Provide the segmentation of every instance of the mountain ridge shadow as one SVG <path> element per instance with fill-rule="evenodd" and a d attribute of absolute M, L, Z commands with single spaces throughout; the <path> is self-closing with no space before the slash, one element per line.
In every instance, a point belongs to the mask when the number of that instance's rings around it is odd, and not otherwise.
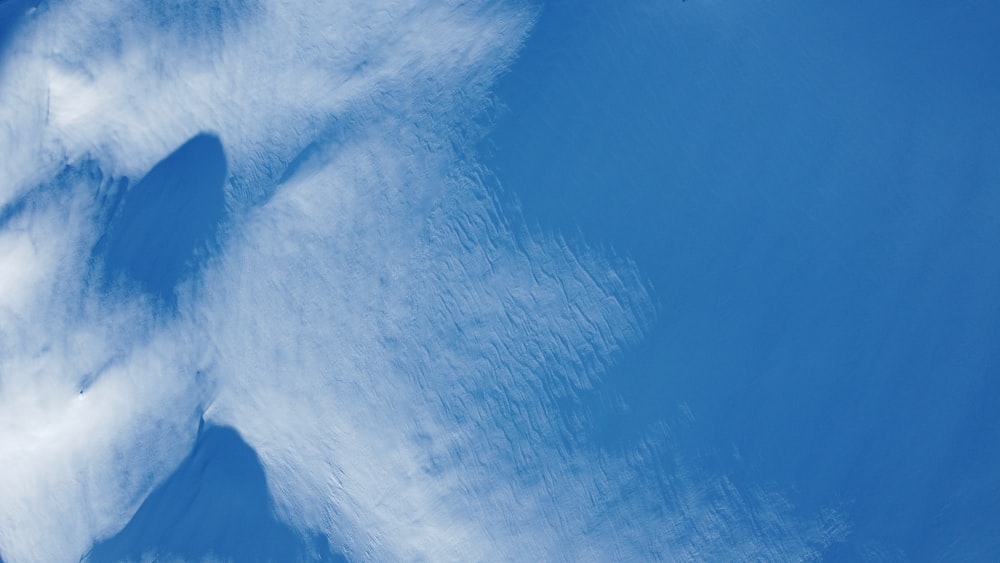
<path fill-rule="evenodd" d="M 202 133 L 193 137 L 157 164 L 139 181 L 119 195 L 121 201 L 116 201 L 105 235 L 95 250 L 102 260 L 105 288 L 123 283 L 132 284 L 167 306 L 176 306 L 176 286 L 196 272 L 216 242 L 217 231 L 225 216 L 224 186 L 227 175 L 226 157 L 221 141 L 214 135 Z"/>
<path fill-rule="evenodd" d="M 320 535 L 305 537 L 276 518 L 262 465 L 257 455 L 232 427 L 207 426 L 201 429 L 193 450 L 172 475 L 150 494 L 127 525 L 114 536 L 95 544 L 82 560 L 89 563 L 105 563 L 125 561 L 168 560 L 198 561 L 207 559 L 240 562 L 270 562 L 317 561 L 329 563 L 348 563 L 346 557 L 331 552 L 325 538 Z"/>

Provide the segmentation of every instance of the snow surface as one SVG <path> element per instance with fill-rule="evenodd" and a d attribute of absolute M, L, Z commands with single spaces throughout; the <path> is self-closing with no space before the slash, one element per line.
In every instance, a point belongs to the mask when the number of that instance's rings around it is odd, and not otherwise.
<path fill-rule="evenodd" d="M 568 561 L 810 559 L 843 534 L 846 526 L 834 511 L 799 517 L 781 494 L 762 487 L 746 489 L 671 452 L 672 428 L 658 423 L 627 451 L 605 451 L 590 443 L 588 421 L 559 406 L 576 401 L 648 330 L 657 316 L 652 290 L 635 264 L 607 249 L 592 249 L 526 224 L 515 207 L 498 203 L 496 181 L 475 157 L 494 82 L 515 56 L 537 13 L 519 3 L 441 1 L 307 2 L 201 0 L 180 5 L 150 1 L 64 0 L 27 8 L 4 44 L 0 81 L 0 387 L 0 553 L 7 562 L 113 558 L 148 544 L 164 557 L 203 557 L 196 536 L 185 547 L 171 541 L 191 521 L 149 523 L 148 512 L 173 513 L 164 497 L 203 498 L 172 487 L 206 460 L 235 455 L 246 479 L 247 520 L 305 558 L 322 553 L 362 561 Z M 225 557 L 233 537 L 221 533 L 215 556 Z M 219 487 L 207 471 L 204 486 Z"/>

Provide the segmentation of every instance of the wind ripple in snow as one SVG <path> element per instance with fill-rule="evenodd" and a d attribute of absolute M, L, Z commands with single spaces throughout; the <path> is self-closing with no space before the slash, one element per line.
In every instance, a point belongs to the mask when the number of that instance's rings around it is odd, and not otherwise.
<path fill-rule="evenodd" d="M 517 215 L 497 204 L 472 153 L 491 82 L 504 69 L 530 27 L 533 13 L 517 4 L 436 1 L 309 3 L 199 1 L 175 13 L 154 3 L 66 0 L 33 11 L 9 43 L 0 73 L 1 128 L 0 255 L 0 550 L 8 561 L 71 560 L 124 527 L 151 493 L 183 462 L 197 438 L 199 421 L 234 428 L 260 458 L 279 516 L 303 537 L 324 534 L 335 550 L 357 560 L 594 560 L 808 558 L 843 532 L 835 515 L 800 522 L 779 495 L 738 490 L 722 476 L 707 476 L 670 454 L 669 428 L 651 428 L 648 440 L 622 454 L 603 453 L 588 441 L 587 423 L 572 406 L 655 320 L 649 290 L 634 264 L 525 228 Z M 101 286 L 88 258 L 101 239 L 115 188 L 147 174 L 164 157 L 203 133 L 218 139 L 226 156 L 225 219 L 210 219 L 208 229 L 219 244 L 190 270 L 188 246 L 176 255 L 182 271 L 162 287 L 138 273 L 139 286 Z M 155 241 L 180 222 L 160 217 L 143 236 Z M 156 305 L 158 293 L 172 302 L 166 312 Z"/>

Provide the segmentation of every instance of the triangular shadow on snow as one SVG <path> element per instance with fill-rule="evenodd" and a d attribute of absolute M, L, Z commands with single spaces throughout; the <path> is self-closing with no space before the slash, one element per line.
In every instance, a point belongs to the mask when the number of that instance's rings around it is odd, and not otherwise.
<path fill-rule="evenodd" d="M 226 157 L 220 140 L 215 135 L 199 134 L 158 163 L 115 204 L 105 235 L 95 250 L 103 269 L 102 276 L 106 288 L 122 283 L 135 285 L 162 304 L 171 307 L 176 305 L 176 288 L 178 284 L 196 273 L 216 243 L 217 231 L 225 216 L 224 186 L 227 174 Z"/>
<path fill-rule="evenodd" d="M 235 430 L 229 427 L 209 426 L 202 429 L 192 452 L 169 478 L 150 494 L 129 523 L 117 535 L 96 544 L 83 560 L 94 563 L 107 563 L 125 561 L 188 561 L 215 560 L 241 562 L 273 561 L 278 562 L 313 561 L 347 563 L 347 558 L 330 552 L 327 541 L 322 536 L 304 537 L 275 517 L 264 471 L 257 455 Z"/>

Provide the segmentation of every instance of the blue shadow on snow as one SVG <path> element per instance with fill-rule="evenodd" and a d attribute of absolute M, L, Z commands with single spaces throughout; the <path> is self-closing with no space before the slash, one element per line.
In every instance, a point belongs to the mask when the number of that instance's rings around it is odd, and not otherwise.
<path fill-rule="evenodd" d="M 217 230 L 225 215 L 224 185 L 227 174 L 226 160 L 222 144 L 216 136 L 200 133 L 154 166 L 146 176 L 128 190 L 113 216 L 105 237 L 98 246 L 97 253 L 103 256 L 104 279 L 108 283 L 132 283 L 169 306 L 176 303 L 175 289 L 180 282 L 192 275 L 215 243 Z"/>
<path fill-rule="evenodd" d="M 7 45 L 21 23 L 25 14 L 35 6 L 36 2 L 25 0 L 0 0 L 0 57 L 6 49 Z M 2 66 L 2 61 L 0 61 L 0 66 Z"/>
<path fill-rule="evenodd" d="M 287 525 L 276 519 L 263 468 L 257 455 L 232 427 L 208 426 L 202 429 L 192 452 L 169 478 L 150 494 L 129 523 L 117 535 L 96 544 L 83 560 L 93 563 L 135 561 L 146 559 L 196 561 L 210 557 L 217 560 L 244 562 L 271 561 L 277 562 L 310 561 L 346 563 L 347 559 L 341 555 L 332 553 L 323 537 L 304 538 Z"/>

